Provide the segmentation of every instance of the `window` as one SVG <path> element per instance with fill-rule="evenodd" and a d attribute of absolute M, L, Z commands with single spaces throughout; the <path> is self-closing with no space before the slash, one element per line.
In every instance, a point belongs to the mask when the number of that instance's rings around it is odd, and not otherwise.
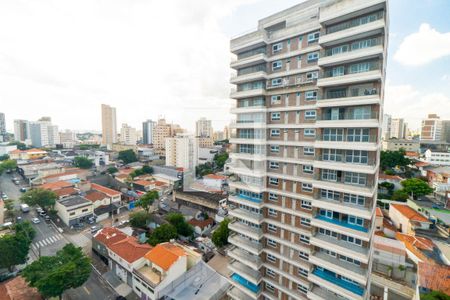
<path fill-rule="evenodd" d="M 277 230 L 277 226 L 276 226 L 272 224 L 268 224 L 267 229 L 269 230 L 267 231 L 275 232 L 276 234 Z"/>
<path fill-rule="evenodd" d="M 72 216 L 75 215 L 75 212 L 72 212 L 68 215 Z"/>
<path fill-rule="evenodd" d="M 314 137 L 315 135 L 315 129 L 314 129 L 306 128 L 308 129 L 304 129 L 304 136 L 307 137 Z"/>
<path fill-rule="evenodd" d="M 312 43 L 318 41 L 320 34 L 320 32 L 316 32 L 308 34 L 307 41 L 308 39 L 308 43 Z"/>
<path fill-rule="evenodd" d="M 354 172 L 345 172 L 344 181 L 345 183 L 355 185 L 366 185 L 367 183 L 367 174 L 363 174 Z"/>
<path fill-rule="evenodd" d="M 332 161 L 341 162 L 343 159 L 342 150 L 332 149 L 323 149 L 322 154 L 322 159 L 325 161 Z"/>
<path fill-rule="evenodd" d="M 307 192 L 312 192 L 313 189 L 312 184 L 302 183 L 302 191 Z"/>
<path fill-rule="evenodd" d="M 316 100 L 317 98 L 317 91 L 313 90 L 315 91 L 306 91 L 305 94 L 305 98 L 307 101 Z"/>
<path fill-rule="evenodd" d="M 271 269 L 267 268 L 266 271 L 266 275 L 268 275 L 270 277 L 275 278 L 276 274 L 275 271 L 274 271 Z"/>
<path fill-rule="evenodd" d="M 318 78 L 318 71 L 312 71 L 314 72 L 310 72 L 306 73 L 306 75 L 307 81 L 311 81 Z"/>
<path fill-rule="evenodd" d="M 358 205 L 363 206 L 365 205 L 365 197 L 363 196 L 346 193 L 344 193 L 344 197 L 343 201 L 346 203 Z"/>
<path fill-rule="evenodd" d="M 371 70 L 371 66 L 373 69 L 373 63 L 369 62 L 361 62 L 363 63 L 359 63 L 350 65 L 349 72 L 350 73 L 356 73 L 367 72 Z"/>
<path fill-rule="evenodd" d="M 309 254 L 302 251 L 299 251 L 299 256 L 300 258 L 305 260 L 309 260 Z"/>
<path fill-rule="evenodd" d="M 270 254 L 267 254 L 266 257 L 268 261 L 272 262 L 276 262 L 277 258 L 274 256 Z"/>
<path fill-rule="evenodd" d="M 278 70 L 282 68 L 282 61 L 280 60 L 278 61 L 276 61 L 272 63 L 272 69 L 273 71 Z"/>
<path fill-rule="evenodd" d="M 304 114 L 305 118 L 305 120 L 315 120 L 316 118 L 316 111 L 314 110 L 306 110 Z"/>
<path fill-rule="evenodd" d="M 267 239 L 267 245 L 275 248 L 277 247 L 277 242 L 271 239 Z"/>
<path fill-rule="evenodd" d="M 271 98 L 271 104 L 274 105 L 281 104 L 281 95 L 272 95 Z"/>
<path fill-rule="evenodd" d="M 360 261 L 356 260 L 352 258 L 347 257 L 342 255 L 340 255 L 339 259 L 355 265 L 359 266 L 361 265 Z M 374 251 L 377 252 L 379 251 Z"/>
<path fill-rule="evenodd" d="M 277 145 L 271 145 L 270 148 L 270 152 L 274 153 L 278 153 L 280 149 L 281 148 Z"/>
<path fill-rule="evenodd" d="M 272 86 L 278 86 L 282 84 L 282 78 L 274 78 L 276 79 L 272 79 L 271 84 L 272 82 Z"/>
<path fill-rule="evenodd" d="M 265 281 L 265 286 L 267 290 L 273 293 L 275 291 L 275 287 L 270 284 L 266 282 Z"/>
<path fill-rule="evenodd" d="M 310 174 L 314 173 L 313 172 L 313 166 L 311 165 L 303 165 L 303 173 Z"/>
<path fill-rule="evenodd" d="M 339 201 L 340 195 L 340 193 L 335 191 L 329 190 L 327 190 L 321 189 L 321 198 L 323 199 L 327 199 L 335 201 Z"/>
<path fill-rule="evenodd" d="M 325 128 L 323 131 L 323 140 L 326 141 L 343 141 L 344 131 L 343 129 L 329 128 Z"/>
<path fill-rule="evenodd" d="M 309 270 L 299 267 L 298 270 L 298 275 L 307 277 L 309 272 L 307 271 Z"/>
<path fill-rule="evenodd" d="M 319 56 L 319 52 L 311 52 L 313 53 L 308 53 L 307 58 L 307 62 L 313 62 L 318 60 Z"/>
<path fill-rule="evenodd" d="M 335 67 L 331 69 L 331 77 L 342 76 L 344 75 L 345 71 L 345 70 L 344 66 L 337 66 L 339 67 Z"/>
<path fill-rule="evenodd" d="M 321 179 L 327 181 L 331 181 L 336 182 L 338 178 L 338 172 L 337 170 L 323 169 L 321 173 Z"/>
<path fill-rule="evenodd" d="M 311 225 L 311 220 L 307 218 L 301 217 L 301 225 L 308 227 L 312 226 Z"/>
<path fill-rule="evenodd" d="M 301 207 L 305 209 L 310 210 L 312 209 L 311 202 L 307 200 L 301 200 Z"/>
<path fill-rule="evenodd" d="M 268 198 L 269 200 L 273 201 L 277 201 L 278 199 L 278 195 L 270 192 Z"/>
<path fill-rule="evenodd" d="M 281 42 L 273 45 L 272 46 L 272 52 L 275 53 L 281 51 L 283 49 L 283 45 Z"/>
<path fill-rule="evenodd" d="M 277 162 L 270 161 L 269 164 L 269 168 L 272 169 L 279 169 L 279 163 Z"/>
<path fill-rule="evenodd" d="M 314 155 L 315 151 L 314 153 L 314 148 L 312 147 L 303 147 L 303 154 L 306 155 Z"/>
<path fill-rule="evenodd" d="M 347 136 L 347 141 L 352 142 L 369 142 L 369 129 L 365 129 L 358 128 L 354 129 L 348 129 Z"/>
<path fill-rule="evenodd" d="M 345 235 L 342 234 L 341 236 L 341 240 L 343 240 L 350 243 L 360 246 L 362 246 L 362 240 L 349 236 Z"/>
<path fill-rule="evenodd" d="M 359 226 L 363 226 L 364 222 L 364 220 L 362 218 L 349 215 L 348 218 L 348 223 L 351 224 L 357 225 Z"/>
<path fill-rule="evenodd" d="M 280 120 L 281 115 L 280 112 L 272 112 L 271 115 L 271 119 L 272 121 L 276 120 Z"/>
<path fill-rule="evenodd" d="M 319 215 L 329 219 L 333 219 L 333 211 L 324 209 L 320 209 L 319 211 Z"/>
<path fill-rule="evenodd" d="M 275 209 L 269 208 L 268 211 L 268 215 L 274 217 L 278 216 L 277 215 L 277 211 Z"/>
<path fill-rule="evenodd" d="M 279 181 L 279 179 L 277 178 L 270 177 L 269 180 L 269 184 L 274 185 L 278 185 Z"/>
<path fill-rule="evenodd" d="M 297 284 L 297 290 L 301 293 L 307 294 L 308 290 L 308 288 L 307 287 L 300 284 Z"/>
<path fill-rule="evenodd" d="M 327 236 L 335 238 L 337 238 L 337 233 L 329 230 L 327 229 L 319 228 L 319 233 L 320 233 Z"/>
<path fill-rule="evenodd" d="M 271 129 L 270 133 L 271 137 L 276 137 L 280 136 L 280 130 L 278 129 Z"/>
<path fill-rule="evenodd" d="M 368 153 L 367 151 L 357 150 L 347 150 L 346 153 L 346 162 L 350 163 L 361 164 L 367 164 L 368 162 Z"/>
<path fill-rule="evenodd" d="M 89 209 L 83 209 L 82 211 L 83 213 L 89 211 Z"/>
<path fill-rule="evenodd" d="M 336 258 L 337 255 L 336 252 L 334 252 L 329 250 L 325 250 L 322 252 L 324 252 L 328 255 Z"/>
<path fill-rule="evenodd" d="M 310 244 L 310 238 L 308 236 L 301 234 L 300 235 L 299 239 L 300 241 L 301 242 L 306 244 Z"/>

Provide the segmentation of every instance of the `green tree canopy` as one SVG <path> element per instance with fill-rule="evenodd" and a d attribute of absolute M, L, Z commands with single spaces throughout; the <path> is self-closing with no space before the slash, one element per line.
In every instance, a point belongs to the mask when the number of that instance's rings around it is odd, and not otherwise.
<path fill-rule="evenodd" d="M 401 167 L 405 167 L 411 164 L 411 160 L 405 156 L 406 153 L 404 149 L 401 149 L 397 151 L 391 151 L 389 150 L 385 151 L 381 151 L 380 160 L 380 166 L 383 171 L 389 169 L 395 168 L 397 166 Z"/>
<path fill-rule="evenodd" d="M 219 248 L 224 246 L 228 244 L 228 240 L 229 232 L 228 225 L 230 221 L 229 219 L 224 219 L 219 225 L 219 227 L 213 232 L 212 236 L 212 240 L 215 246 Z"/>
<path fill-rule="evenodd" d="M 207 163 L 196 166 L 196 176 L 203 176 L 214 173 L 213 167 L 212 163 L 208 162 Z"/>
<path fill-rule="evenodd" d="M 9 159 L 11 157 L 7 154 L 2 155 L 0 157 L 0 161 L 4 161 Z"/>
<path fill-rule="evenodd" d="M 138 159 L 135 153 L 132 149 L 127 149 L 129 150 L 124 150 L 119 152 L 118 159 L 123 161 L 126 165 L 127 164 L 138 161 Z"/>
<path fill-rule="evenodd" d="M 412 179 L 407 179 L 402 181 L 401 184 L 403 187 L 403 191 L 409 195 L 413 194 L 414 199 L 416 199 L 421 196 L 427 195 L 433 192 L 433 190 L 427 183 L 420 179 L 416 178 L 410 178 Z"/>
<path fill-rule="evenodd" d="M 188 223 L 186 221 L 183 215 L 179 213 L 169 213 L 166 218 L 167 221 L 175 227 L 178 234 L 183 236 L 188 237 L 193 235 L 194 231 L 193 227 Z"/>
<path fill-rule="evenodd" d="M 14 228 L 16 236 L 21 236 L 23 237 L 31 243 L 36 234 L 36 232 L 32 225 L 29 221 L 25 221 L 20 223 L 15 224 Z"/>
<path fill-rule="evenodd" d="M 228 159 L 229 158 L 229 154 L 227 152 L 223 152 L 225 153 L 217 154 L 215 155 L 214 160 L 216 165 L 218 169 L 223 169 L 225 163 Z"/>
<path fill-rule="evenodd" d="M 159 195 L 157 191 L 153 190 L 148 192 L 142 196 L 140 198 L 138 204 L 140 206 L 148 213 L 155 200 L 159 198 Z"/>
<path fill-rule="evenodd" d="M 91 271 L 90 259 L 83 253 L 81 248 L 76 247 L 72 244 L 66 244 L 63 248 L 57 252 L 56 256 L 43 256 L 29 265 L 23 270 L 22 275 L 31 286 L 37 288 L 40 293 L 45 297 L 58 297 L 62 300 L 62 295 L 65 290 L 82 286 L 86 282 L 90 275 Z"/>
<path fill-rule="evenodd" d="M 134 171 L 130 173 L 130 177 L 132 177 L 132 178 L 146 174 L 152 174 L 153 172 L 153 168 L 149 166 L 143 166 L 142 168 L 134 170 Z"/>
<path fill-rule="evenodd" d="M 2 172 L 9 169 L 16 169 L 17 165 L 17 162 L 14 160 L 9 159 L 2 161 L 0 164 L 0 174 L 4 173 Z"/>
<path fill-rule="evenodd" d="M 130 218 L 129 218 L 131 226 L 137 228 L 147 229 L 147 225 L 151 218 L 149 214 L 144 211 L 141 211 L 137 212 L 130 214 Z"/>
<path fill-rule="evenodd" d="M 111 174 L 117 173 L 119 170 L 115 167 L 109 167 L 107 170 L 108 173 Z"/>
<path fill-rule="evenodd" d="M 43 208 L 46 208 L 53 207 L 56 201 L 57 197 L 57 195 L 52 191 L 39 188 L 35 189 L 33 189 L 29 190 L 21 196 L 20 200 L 25 203 L 31 206 L 38 205 Z"/>
<path fill-rule="evenodd" d="M 403 190 L 398 190 L 394 192 L 391 198 L 392 200 L 397 201 L 406 202 L 409 196 L 408 193 L 407 193 L 402 189 Z"/>
<path fill-rule="evenodd" d="M 17 149 L 22 150 L 26 150 L 27 148 L 26 144 L 23 143 L 18 141 L 13 141 L 8 144 L 10 145 L 16 145 L 17 147 Z"/>
<path fill-rule="evenodd" d="M 421 294 L 420 296 L 420 300 L 450 300 L 450 295 L 448 295 L 442 292 L 438 291 L 432 291 L 432 292 L 425 294 Z"/>
<path fill-rule="evenodd" d="M 6 268 L 10 271 L 12 271 L 15 265 L 24 264 L 27 260 L 27 258 L 31 243 L 31 240 L 25 238 L 22 234 L 16 235 L 7 234 L 0 237 L 0 268 Z"/>
<path fill-rule="evenodd" d="M 75 166 L 82 169 L 90 169 L 93 165 L 93 161 L 85 157 L 80 156 L 76 156 L 74 159 L 74 166 Z"/>
<path fill-rule="evenodd" d="M 14 206 L 14 200 L 10 199 L 6 200 L 4 200 L 5 216 L 6 219 L 10 218 L 14 218 L 14 217 L 16 213 Z"/>
<path fill-rule="evenodd" d="M 171 240 L 172 239 L 176 239 L 178 236 L 176 228 L 171 224 L 162 224 L 162 225 L 158 227 L 153 231 L 148 240 L 148 243 L 154 246 L 160 243 L 167 242 Z"/>

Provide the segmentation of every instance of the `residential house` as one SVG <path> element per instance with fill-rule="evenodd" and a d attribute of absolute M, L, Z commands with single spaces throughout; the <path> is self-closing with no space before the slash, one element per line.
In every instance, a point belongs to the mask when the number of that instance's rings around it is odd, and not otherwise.
<path fill-rule="evenodd" d="M 389 210 L 389 217 L 392 221 L 394 225 L 400 232 L 408 234 L 414 234 L 415 230 L 420 229 L 426 230 L 431 228 L 432 222 L 427 218 L 420 213 L 415 210 L 407 205 L 403 204 L 391 204 Z"/>
<path fill-rule="evenodd" d="M 91 201 L 94 209 L 94 214 L 96 217 L 97 222 L 107 219 L 113 212 L 118 210 L 119 206 L 119 201 L 113 201 L 112 197 L 111 197 L 104 193 L 97 190 L 91 190 L 87 191 L 84 197 L 88 200 Z"/>
<path fill-rule="evenodd" d="M 92 189 L 103 193 L 107 195 L 110 199 L 112 203 L 120 202 L 121 198 L 121 192 L 103 186 L 95 183 L 92 183 L 91 186 Z"/>
<path fill-rule="evenodd" d="M 69 227 L 75 224 L 86 221 L 93 216 L 93 207 L 92 202 L 80 196 L 73 196 L 65 198 L 56 201 L 55 208 L 60 219 Z"/>
<path fill-rule="evenodd" d="M 33 148 L 34 149 L 22 150 L 17 149 L 10 152 L 9 153 L 10 158 L 16 160 L 31 160 L 40 159 L 46 156 L 47 156 L 47 152 L 43 150 L 39 149 Z"/>
<path fill-rule="evenodd" d="M 193 218 L 194 219 L 189 220 L 188 223 L 193 226 L 195 234 L 200 235 L 202 235 L 208 233 L 211 229 L 214 224 L 214 220 L 212 218 L 204 219 L 206 220 L 201 220 Z"/>
<path fill-rule="evenodd" d="M 127 238 L 127 235 L 117 228 L 113 227 L 105 227 L 97 232 L 93 237 L 92 242 L 92 248 L 93 252 L 99 256 L 106 265 L 110 266 L 109 259 L 110 261 L 108 249 L 111 245 Z"/>
<path fill-rule="evenodd" d="M 445 264 L 442 258 L 441 253 L 439 249 L 432 240 L 425 237 L 421 237 L 412 235 L 404 234 L 397 231 L 395 238 L 400 241 L 404 243 L 407 250 L 408 256 L 413 261 L 417 264 L 421 262 L 432 264 L 444 265 Z"/>
<path fill-rule="evenodd" d="M 227 196 L 222 194 L 202 192 L 194 191 L 195 192 L 187 191 L 174 190 L 173 195 L 173 201 L 177 202 L 181 206 L 188 206 L 199 210 L 206 213 L 210 216 L 215 219 L 216 222 L 221 222 L 223 219 L 223 215 L 219 212 L 227 206 Z"/>
<path fill-rule="evenodd" d="M 450 267 L 446 265 L 442 265 L 419 262 L 419 270 L 420 288 L 421 292 L 427 293 L 433 291 L 438 291 L 442 292 L 450 297 Z"/>
<path fill-rule="evenodd" d="M 22 276 L 18 276 L 10 280 L 0 283 L 0 300 L 39 300 L 44 299 L 40 294 L 37 289 L 30 286 Z"/>
<path fill-rule="evenodd" d="M 387 175 L 383 173 L 380 173 L 379 176 L 379 183 L 386 182 L 388 182 L 394 184 L 394 190 L 397 190 L 402 188 L 401 183 L 404 179 L 401 177 L 397 175 Z"/>

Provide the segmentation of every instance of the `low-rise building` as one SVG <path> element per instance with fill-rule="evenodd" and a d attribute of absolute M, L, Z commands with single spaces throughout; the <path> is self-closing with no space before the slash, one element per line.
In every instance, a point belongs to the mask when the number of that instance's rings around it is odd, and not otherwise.
<path fill-rule="evenodd" d="M 416 152 L 416 153 L 420 151 L 420 141 L 416 140 L 396 139 L 390 139 L 382 142 L 382 148 L 384 151 L 388 150 L 393 151 L 397 151 L 401 149 L 404 149 L 405 151 Z"/>
<path fill-rule="evenodd" d="M 219 213 L 219 211 L 227 206 L 227 196 L 222 194 L 203 192 L 197 192 L 174 190 L 173 195 L 173 201 L 177 202 L 181 206 L 187 206 L 196 209 L 200 211 L 205 212 L 210 216 L 217 222 L 221 222 L 224 218 Z"/>
<path fill-rule="evenodd" d="M 115 203 L 120 202 L 121 198 L 121 192 L 117 191 L 107 187 L 94 183 L 92 183 L 91 186 L 92 189 L 103 193 L 107 195 L 110 199 L 112 203 Z"/>
<path fill-rule="evenodd" d="M 412 208 L 405 204 L 391 204 L 389 208 L 389 217 L 392 221 L 395 227 L 401 232 L 407 234 L 414 234 L 415 230 L 420 229 L 425 230 L 430 229 L 432 222 L 427 218 L 423 215 Z"/>
<path fill-rule="evenodd" d="M 81 222 L 86 222 L 89 218 L 93 216 L 93 207 L 92 202 L 80 196 L 72 196 L 56 201 L 55 208 L 60 219 L 69 227 Z"/>
<path fill-rule="evenodd" d="M 113 227 L 105 227 L 95 233 L 92 240 L 92 248 L 93 252 L 99 256 L 105 264 L 109 266 L 111 265 L 108 251 L 109 247 L 113 244 L 127 238 L 127 235 L 117 228 Z"/>
<path fill-rule="evenodd" d="M 17 149 L 10 152 L 9 153 L 11 159 L 20 160 L 31 160 L 40 159 L 46 156 L 47 156 L 47 152 L 43 150 L 39 149 L 33 148 L 34 149 L 22 150 Z"/>
<path fill-rule="evenodd" d="M 8 155 L 12 152 L 18 149 L 16 145 L 0 144 L 0 156 L 4 155 Z"/>
<path fill-rule="evenodd" d="M 206 220 L 201 220 L 193 218 L 187 222 L 194 228 L 195 235 L 201 235 L 209 233 L 211 229 L 214 224 L 214 220 L 212 218 L 204 219 Z"/>
<path fill-rule="evenodd" d="M 450 152 L 440 152 L 432 151 L 431 149 L 427 149 L 424 154 L 425 160 L 428 163 L 435 165 L 450 166 Z"/>

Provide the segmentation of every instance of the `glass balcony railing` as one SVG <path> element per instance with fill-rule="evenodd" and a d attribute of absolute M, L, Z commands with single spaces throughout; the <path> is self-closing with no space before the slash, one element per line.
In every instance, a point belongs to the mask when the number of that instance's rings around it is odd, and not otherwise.
<path fill-rule="evenodd" d="M 258 293 L 260 290 L 260 286 L 258 285 L 256 285 L 250 282 L 238 274 L 236 273 L 234 273 L 231 275 L 231 279 L 247 289 L 253 292 L 254 293 Z"/>
<path fill-rule="evenodd" d="M 349 142 L 366 143 L 364 142 L 376 143 L 378 139 L 379 138 L 375 135 L 354 136 L 348 135 L 318 135 L 320 136 L 316 136 L 316 141 L 320 141 L 339 142 Z"/>
<path fill-rule="evenodd" d="M 241 53 L 237 55 L 237 57 L 239 60 L 243 59 L 259 54 L 266 54 L 266 47 L 263 47 L 259 48 L 251 50 L 244 52 Z"/>
<path fill-rule="evenodd" d="M 384 15 L 383 11 L 379 11 L 368 15 L 349 20 L 344 22 L 329 26 L 326 29 L 326 34 L 329 34 L 344 30 L 355 27 L 363 25 L 382 19 Z"/>
<path fill-rule="evenodd" d="M 335 68 L 325 70 L 322 75 L 322 78 L 332 78 L 330 77 L 337 78 L 343 76 L 352 74 L 356 74 L 368 72 L 376 70 L 381 70 L 381 64 L 377 61 L 373 61 L 371 62 L 364 62 L 346 66 L 334 67 Z"/>
<path fill-rule="evenodd" d="M 337 46 L 330 48 L 329 48 L 324 51 L 322 51 L 321 56 L 323 56 L 327 57 L 355 51 L 362 49 L 366 49 L 372 47 L 380 45 L 383 43 L 383 39 L 380 37 L 376 37 L 378 38 L 372 38 L 361 40 L 355 41 L 351 43 Z"/>
<path fill-rule="evenodd" d="M 315 160 L 328 162 L 335 163 L 343 163 L 357 165 L 367 165 L 372 166 L 376 165 L 377 161 L 375 158 L 370 158 L 366 156 L 357 157 L 357 158 L 352 156 L 348 156 L 344 154 L 335 154 L 331 155 L 317 155 L 315 159 Z"/>
<path fill-rule="evenodd" d="M 358 284 L 350 282 L 338 277 L 335 273 L 325 269 L 321 269 L 317 268 L 313 271 L 313 274 L 323 279 L 349 291 L 360 296 L 364 295 L 364 289 L 359 286 Z"/>
<path fill-rule="evenodd" d="M 327 121 L 332 120 L 361 120 L 378 119 L 379 113 L 376 111 L 369 112 L 371 111 L 367 112 L 347 112 L 339 113 L 335 114 L 330 112 L 325 112 L 320 115 L 317 116 L 317 120 Z"/>
<path fill-rule="evenodd" d="M 342 98 L 357 97 L 376 95 L 380 93 L 379 92 L 377 88 L 375 87 L 353 88 L 355 87 L 346 87 L 344 88 L 336 88 L 328 90 L 326 90 L 323 94 L 319 96 L 319 100 L 326 100 Z"/>
<path fill-rule="evenodd" d="M 328 218 L 324 216 L 318 215 L 315 218 L 319 220 L 324 221 L 337 225 L 347 228 L 363 232 L 368 232 L 368 229 L 364 227 L 359 225 L 353 224 L 348 223 L 348 221 L 336 219 L 334 218 Z"/>

